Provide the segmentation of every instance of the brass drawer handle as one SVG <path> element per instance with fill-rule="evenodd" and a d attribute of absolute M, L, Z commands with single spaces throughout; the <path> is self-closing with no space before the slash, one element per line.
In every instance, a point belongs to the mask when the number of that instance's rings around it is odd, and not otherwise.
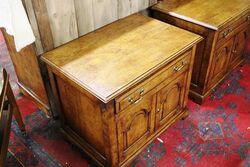
<path fill-rule="evenodd" d="M 223 37 L 226 38 L 233 30 L 234 29 L 230 28 L 228 30 L 223 32 Z"/>
<path fill-rule="evenodd" d="M 178 72 L 182 70 L 182 68 L 183 68 L 190 62 L 186 61 L 182 61 L 182 65 L 178 67 L 179 66 L 176 66 L 173 68 L 175 72 Z"/>
<path fill-rule="evenodd" d="M 131 104 L 135 103 L 134 102 L 134 98 L 133 97 L 129 97 L 128 102 Z"/>
<path fill-rule="evenodd" d="M 223 37 L 226 38 L 229 34 L 230 33 L 226 31 L 224 32 L 223 33 Z"/>
<path fill-rule="evenodd" d="M 247 21 L 250 21 L 250 15 L 247 16 Z"/>
<path fill-rule="evenodd" d="M 234 50 L 231 52 L 236 53 L 237 53 L 237 50 Z"/>
<path fill-rule="evenodd" d="M 143 96 L 144 95 L 144 91 L 143 87 L 140 91 L 140 96 Z"/>
<path fill-rule="evenodd" d="M 139 94 L 140 96 L 136 101 L 133 97 L 129 97 L 128 100 L 128 101 L 132 106 L 132 104 L 136 104 L 140 102 L 143 98 L 144 93 L 144 89 L 141 89 Z"/>

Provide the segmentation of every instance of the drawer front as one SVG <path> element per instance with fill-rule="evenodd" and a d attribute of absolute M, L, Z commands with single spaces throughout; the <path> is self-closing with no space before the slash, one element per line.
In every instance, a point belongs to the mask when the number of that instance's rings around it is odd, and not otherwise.
<path fill-rule="evenodd" d="M 232 23 L 228 26 L 219 32 L 218 39 L 218 43 L 221 44 L 223 43 L 229 39 L 240 31 L 239 29 L 243 24 L 248 25 L 246 24 L 250 24 L 250 13 L 245 14 L 243 17 L 241 17 L 237 20 Z"/>
<path fill-rule="evenodd" d="M 156 108 L 157 106 L 156 113 L 156 129 L 158 129 L 169 124 L 167 123 L 169 122 L 182 111 L 184 107 L 185 93 L 185 83 L 187 76 L 187 72 L 181 75 L 161 89 L 161 90 L 157 92 L 157 103 Z"/>
<path fill-rule="evenodd" d="M 155 94 L 149 93 L 142 99 L 142 100 L 135 105 L 129 107 L 125 110 L 126 112 L 119 113 L 116 119 L 117 125 L 118 142 L 119 156 L 119 162 L 121 163 L 125 161 L 131 156 L 141 147 L 146 143 L 149 137 L 153 134 L 154 128 L 154 122 L 155 108 L 156 98 Z"/>
<path fill-rule="evenodd" d="M 183 55 L 178 59 L 169 64 L 169 65 L 155 74 L 151 77 L 143 82 L 127 93 L 120 97 L 116 99 L 116 112 L 118 112 L 122 111 L 128 107 L 137 103 L 142 99 L 145 94 L 167 79 L 173 79 L 189 69 L 191 58 L 192 53 L 193 52 L 189 51 Z"/>

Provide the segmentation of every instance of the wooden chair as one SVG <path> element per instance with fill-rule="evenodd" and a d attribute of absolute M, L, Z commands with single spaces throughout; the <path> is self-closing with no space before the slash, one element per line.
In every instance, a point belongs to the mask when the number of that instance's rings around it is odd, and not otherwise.
<path fill-rule="evenodd" d="M 9 82 L 9 76 L 6 71 L 7 70 L 3 69 L 3 84 L 0 96 L 0 167 L 2 167 L 5 165 L 5 161 L 8 150 L 9 137 L 10 133 L 12 117 L 12 113 L 13 114 L 22 132 L 25 132 L 25 126 L 22 120 L 20 112 L 18 107 L 13 93 Z"/>

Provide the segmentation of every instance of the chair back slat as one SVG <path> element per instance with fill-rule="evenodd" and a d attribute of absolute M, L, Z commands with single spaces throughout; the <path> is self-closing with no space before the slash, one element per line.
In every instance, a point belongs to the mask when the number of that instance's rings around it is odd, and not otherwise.
<path fill-rule="evenodd" d="M 7 155 L 8 149 L 9 139 L 11 128 L 11 124 L 13 114 L 15 118 L 20 129 L 24 134 L 25 132 L 25 126 L 23 122 L 21 114 L 19 109 L 9 81 L 9 76 L 6 70 L 4 68 L 3 71 L 3 83 L 1 92 L 0 97 L 0 167 L 3 167 L 5 164 L 5 160 Z"/>
<path fill-rule="evenodd" d="M 8 151 L 8 147 L 9 141 L 10 133 L 12 118 L 12 109 L 11 105 L 9 105 L 7 110 L 4 110 L 2 117 L 0 121 L 0 141 L 0 167 L 4 167 L 5 165 L 7 155 Z"/>
<path fill-rule="evenodd" d="M 5 100 L 7 91 L 8 84 L 9 80 L 9 76 L 6 71 L 7 70 L 3 69 L 3 83 L 1 92 L 0 97 L 0 120 L 2 115 L 2 114 Z"/>
<path fill-rule="evenodd" d="M 5 160 L 7 154 L 8 148 L 9 139 L 11 123 L 12 119 L 12 106 L 10 105 L 8 105 L 8 109 L 6 110 L 4 110 L 4 106 L 6 99 L 8 89 L 9 85 L 9 76 L 6 71 L 7 70 L 3 69 L 3 84 L 0 96 L 0 167 L 4 166 Z"/>

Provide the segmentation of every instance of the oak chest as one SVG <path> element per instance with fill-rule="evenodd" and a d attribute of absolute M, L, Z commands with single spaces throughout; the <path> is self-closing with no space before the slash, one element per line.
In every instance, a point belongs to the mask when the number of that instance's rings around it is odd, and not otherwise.
<path fill-rule="evenodd" d="M 187 115 L 187 111 L 186 104 L 190 83 L 193 60 L 197 43 L 201 41 L 202 37 L 156 20 L 137 14 L 135 14 L 98 30 L 47 53 L 41 57 L 47 64 L 54 95 L 57 100 L 62 124 L 61 130 L 70 140 L 82 149 L 100 166 L 125 166 L 144 148 L 162 132 L 175 121 Z"/>
<path fill-rule="evenodd" d="M 179 1 L 173 0 L 162 0 L 157 5 L 152 8 L 152 13 L 153 17 L 163 21 L 201 35 L 205 40 L 198 45 L 195 58 L 190 91 L 190 96 L 198 103 L 202 104 L 204 100 L 230 71 L 239 65 L 243 60 L 244 51 L 247 39 L 249 38 L 250 24 L 250 0 L 244 0 L 183 0 Z"/>

